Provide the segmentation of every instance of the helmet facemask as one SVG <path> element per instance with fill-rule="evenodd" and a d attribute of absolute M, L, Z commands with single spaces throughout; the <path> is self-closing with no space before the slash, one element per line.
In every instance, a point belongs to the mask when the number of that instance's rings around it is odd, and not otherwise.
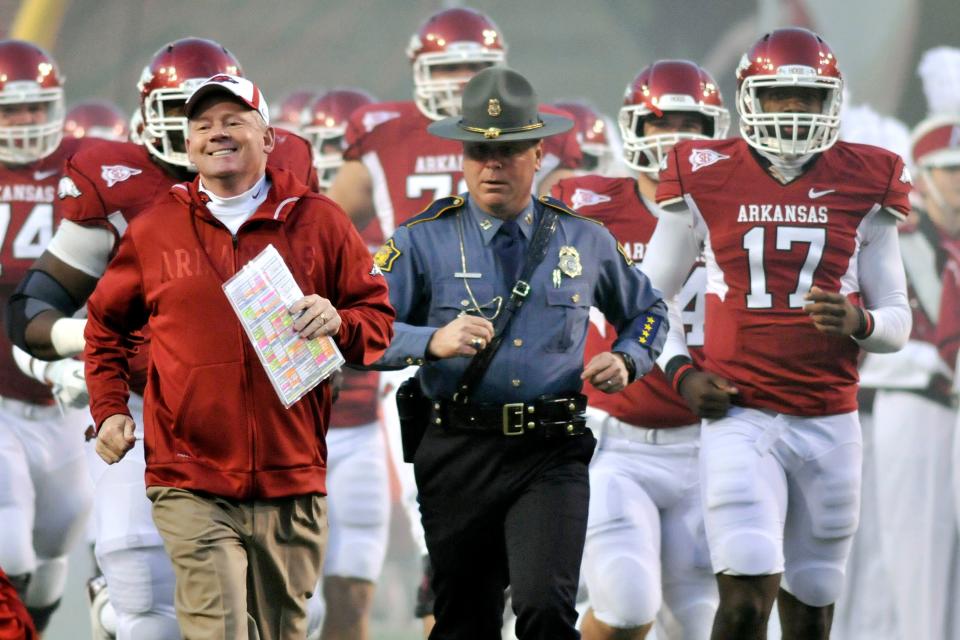
<path fill-rule="evenodd" d="M 781 67 L 777 75 L 754 75 L 744 78 L 737 93 L 737 106 L 740 116 L 740 131 L 747 143 L 757 149 L 788 159 L 826 151 L 838 140 L 840 125 L 840 110 L 842 102 L 842 81 L 839 77 L 817 76 L 815 70 L 809 67 L 797 66 Z M 820 113 L 794 112 L 764 113 L 758 94 L 762 89 L 792 87 L 823 91 L 822 107 Z"/>
<path fill-rule="evenodd" d="M 183 112 L 183 107 L 189 97 L 198 86 L 204 82 L 205 77 L 185 80 L 179 88 L 162 88 L 151 91 L 142 103 L 143 129 L 140 140 L 153 156 L 169 164 L 195 170 L 187 155 L 186 146 L 186 139 L 188 135 L 188 121 Z"/>
<path fill-rule="evenodd" d="M 14 125 L 0 126 L 0 162 L 13 165 L 30 164 L 51 155 L 58 147 L 62 140 L 65 114 L 63 89 L 59 87 L 49 88 L 42 88 L 34 82 L 26 81 L 12 81 L 6 83 L 4 90 L 0 92 L 0 108 L 10 105 L 43 105 L 46 110 L 46 121 L 38 124 Z"/>
<path fill-rule="evenodd" d="M 462 92 L 465 85 L 475 73 L 487 67 L 505 65 L 505 53 L 501 50 L 487 49 L 475 42 L 456 42 L 448 44 L 445 51 L 422 53 L 413 61 L 414 89 L 414 101 L 421 112 L 427 117 L 433 120 L 439 120 L 445 117 L 460 115 Z M 458 65 L 478 65 L 471 73 L 467 71 L 455 78 L 437 78 L 433 75 L 438 68 Z"/>
<path fill-rule="evenodd" d="M 659 104 L 662 109 L 661 113 L 687 112 L 700 114 L 704 120 L 704 133 L 685 132 L 681 131 L 648 135 L 644 135 L 644 124 L 647 118 L 656 114 L 645 104 L 624 105 L 619 112 L 618 122 L 623 142 L 624 163 L 633 170 L 646 174 L 653 179 L 657 179 L 661 170 L 666 167 L 666 158 L 670 150 L 679 142 L 685 140 L 696 140 L 717 139 L 725 137 L 729 126 L 729 114 L 725 108 L 713 105 L 695 104 L 690 96 L 666 94 L 660 97 Z"/>

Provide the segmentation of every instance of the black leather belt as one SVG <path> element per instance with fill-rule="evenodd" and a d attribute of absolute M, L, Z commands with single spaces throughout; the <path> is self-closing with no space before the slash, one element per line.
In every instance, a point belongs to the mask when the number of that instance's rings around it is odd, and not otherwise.
<path fill-rule="evenodd" d="M 565 396 L 542 396 L 531 402 L 524 403 L 492 404 L 464 404 L 443 400 L 431 400 L 430 423 L 444 428 L 492 433 L 501 433 L 505 436 L 538 435 L 542 437 L 577 436 L 587 431 L 585 412 L 587 401 L 583 394 Z"/>

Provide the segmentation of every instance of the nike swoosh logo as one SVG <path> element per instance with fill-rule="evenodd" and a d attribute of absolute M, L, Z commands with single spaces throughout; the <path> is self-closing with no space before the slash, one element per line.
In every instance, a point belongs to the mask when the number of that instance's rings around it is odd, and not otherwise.
<path fill-rule="evenodd" d="M 808 192 L 808 198 L 812 199 L 816 199 L 820 197 L 834 192 L 834 189 L 829 189 L 821 191 L 817 191 L 812 188 Z"/>
<path fill-rule="evenodd" d="M 33 175 L 35 181 L 41 181 L 55 175 L 59 172 L 59 169 L 52 169 L 54 170 L 42 171 L 35 171 Z"/>

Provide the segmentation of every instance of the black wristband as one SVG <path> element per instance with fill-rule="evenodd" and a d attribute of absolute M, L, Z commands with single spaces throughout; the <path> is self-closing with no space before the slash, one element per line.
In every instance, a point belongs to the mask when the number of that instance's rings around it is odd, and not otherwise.
<path fill-rule="evenodd" d="M 637 376 L 637 371 L 635 362 L 629 354 L 619 351 L 614 351 L 613 353 L 621 357 L 627 370 L 628 376 L 628 384 L 634 382 Z"/>
<path fill-rule="evenodd" d="M 859 306 L 855 307 L 858 314 L 859 320 L 859 324 L 857 329 L 852 335 L 853 338 L 860 340 L 866 339 L 873 333 L 874 325 L 872 314 L 867 310 L 862 307 Z"/>
<path fill-rule="evenodd" d="M 678 355 L 669 360 L 664 369 L 665 376 L 671 384 L 673 384 L 673 380 L 680 368 L 686 365 L 693 365 L 692 360 L 689 356 Z"/>

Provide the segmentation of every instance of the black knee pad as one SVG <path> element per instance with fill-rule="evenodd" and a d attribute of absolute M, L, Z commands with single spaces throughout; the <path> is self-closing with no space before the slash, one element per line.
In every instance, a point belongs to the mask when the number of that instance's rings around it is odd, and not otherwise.
<path fill-rule="evenodd" d="M 42 633 L 48 625 L 50 620 L 54 612 L 60 605 L 61 600 L 59 599 L 52 604 L 45 607 L 28 607 L 28 611 L 33 619 L 36 628 L 38 632 Z"/>
<path fill-rule="evenodd" d="M 15 589 L 21 600 L 25 598 L 27 589 L 32 577 L 32 573 L 13 575 L 6 576 Z"/>
<path fill-rule="evenodd" d="M 420 618 L 434 615 L 435 595 L 431 586 L 431 582 L 433 577 L 433 571 L 429 556 L 428 554 L 423 557 L 423 573 L 420 585 L 417 590 L 416 603 L 414 613 L 415 617 Z"/>

